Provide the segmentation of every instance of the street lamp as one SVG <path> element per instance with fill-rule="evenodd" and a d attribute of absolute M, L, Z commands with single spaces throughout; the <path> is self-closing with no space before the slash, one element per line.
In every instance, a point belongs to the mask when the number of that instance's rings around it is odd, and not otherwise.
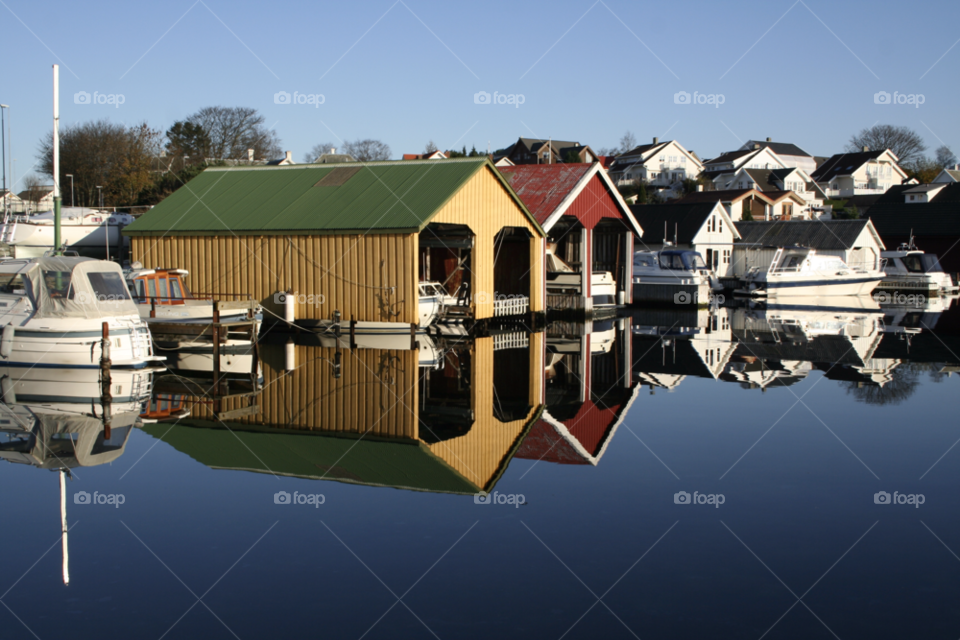
<path fill-rule="evenodd" d="M 70 178 L 71 182 L 71 207 L 75 207 L 74 200 L 74 176 L 71 174 L 65 174 L 65 178 L 66 177 Z"/>

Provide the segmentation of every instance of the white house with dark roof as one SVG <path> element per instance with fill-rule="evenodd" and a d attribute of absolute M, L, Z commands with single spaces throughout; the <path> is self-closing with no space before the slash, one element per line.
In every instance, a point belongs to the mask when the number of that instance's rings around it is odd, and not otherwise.
<path fill-rule="evenodd" d="M 768 148 L 772 150 L 784 164 L 786 167 L 797 168 L 805 171 L 808 175 L 816 170 L 817 164 L 815 158 L 797 146 L 791 143 L 774 142 L 769 136 L 765 141 L 760 141 L 750 140 L 741 147 L 741 150 L 754 150 L 758 148 Z"/>
<path fill-rule="evenodd" d="M 880 151 L 870 151 L 865 147 L 863 152 L 836 154 L 821 164 L 811 176 L 828 197 L 845 197 L 885 193 L 890 187 L 901 184 L 907 179 L 907 175 L 900 167 L 898 157 L 888 149 Z"/>
<path fill-rule="evenodd" d="M 812 209 L 822 207 L 825 195 L 809 175 L 804 170 L 793 167 L 782 169 L 756 169 L 744 168 L 737 172 L 731 181 L 730 188 L 735 189 L 755 189 L 764 193 L 789 191 L 794 193 L 803 200 L 802 209 L 806 218 L 810 218 L 813 214 Z"/>
<path fill-rule="evenodd" d="M 718 199 L 712 202 L 683 203 L 679 204 L 634 205 L 630 207 L 637 224 L 646 230 L 644 237 L 636 239 L 636 248 L 645 251 L 655 251 L 670 247 L 697 250 L 712 270 L 721 278 L 732 274 L 732 253 L 734 241 L 740 237 L 735 224 L 724 206 Z"/>
<path fill-rule="evenodd" d="M 758 147 L 754 149 L 742 149 L 725 153 L 715 158 L 705 161 L 703 172 L 713 183 L 715 189 L 720 190 L 736 188 L 733 185 L 733 179 L 741 169 L 784 169 L 788 167 L 771 148 Z"/>
<path fill-rule="evenodd" d="M 520 137 L 510 148 L 505 155 L 514 165 L 533 164 L 553 164 L 565 162 L 565 158 L 574 153 L 578 158 L 578 162 L 591 163 L 598 160 L 598 156 L 588 145 L 584 145 L 576 141 L 569 141 L 549 139 L 538 139 Z"/>
<path fill-rule="evenodd" d="M 658 137 L 654 137 L 651 144 L 640 145 L 616 158 L 610 167 L 609 172 L 615 183 L 619 185 L 632 184 L 642 181 L 657 187 L 669 188 L 679 184 L 685 179 L 698 177 L 703 169 L 703 164 L 696 155 L 686 149 L 676 140 L 660 142 Z"/>

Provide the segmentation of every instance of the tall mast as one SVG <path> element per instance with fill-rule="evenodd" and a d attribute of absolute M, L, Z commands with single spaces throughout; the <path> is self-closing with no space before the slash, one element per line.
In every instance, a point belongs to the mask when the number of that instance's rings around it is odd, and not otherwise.
<path fill-rule="evenodd" d="M 61 243 L 61 199 L 59 177 L 59 65 L 53 64 L 53 139 L 52 162 L 54 209 L 54 240 L 53 255 L 59 255 Z"/>
<path fill-rule="evenodd" d="M 66 495 L 66 469 L 60 469 L 60 497 L 62 536 L 62 569 L 63 581 L 65 585 L 69 585 L 69 567 L 68 544 L 68 529 L 66 508 L 67 504 Z"/>

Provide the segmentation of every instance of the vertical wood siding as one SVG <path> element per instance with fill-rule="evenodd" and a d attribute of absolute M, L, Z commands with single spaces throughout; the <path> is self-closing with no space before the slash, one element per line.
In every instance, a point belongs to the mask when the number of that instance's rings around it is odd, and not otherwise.
<path fill-rule="evenodd" d="M 494 239 L 497 233 L 506 227 L 519 227 L 528 229 L 533 236 L 529 243 L 531 271 L 530 275 L 531 291 L 530 310 L 535 311 L 544 311 L 543 280 L 543 257 L 539 233 L 497 178 L 492 175 L 490 168 L 483 168 L 473 176 L 430 222 L 468 225 L 476 236 L 472 259 L 473 292 L 475 296 L 476 319 L 493 317 L 494 281 L 493 277 Z"/>
<path fill-rule="evenodd" d="M 339 310 L 346 321 L 353 315 L 360 321 L 413 323 L 417 321 L 417 244 L 415 235 L 370 235 L 347 235 L 305 236 L 195 236 L 133 237 L 131 241 L 132 257 L 148 268 L 183 268 L 191 272 L 186 284 L 198 295 L 249 294 L 274 313 L 283 316 L 283 307 L 275 302 L 275 293 L 291 289 L 299 295 L 295 318 L 314 320 L 331 319 L 334 310 Z"/>

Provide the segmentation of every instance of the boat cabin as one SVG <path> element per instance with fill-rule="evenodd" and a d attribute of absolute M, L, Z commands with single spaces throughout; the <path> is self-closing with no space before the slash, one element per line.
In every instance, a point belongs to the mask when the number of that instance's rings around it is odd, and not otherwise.
<path fill-rule="evenodd" d="M 169 305 L 183 305 L 185 299 L 194 299 L 192 294 L 183 279 L 190 273 L 182 269 L 152 269 L 132 272 L 128 278 L 128 285 L 133 299 L 138 303 Z"/>

